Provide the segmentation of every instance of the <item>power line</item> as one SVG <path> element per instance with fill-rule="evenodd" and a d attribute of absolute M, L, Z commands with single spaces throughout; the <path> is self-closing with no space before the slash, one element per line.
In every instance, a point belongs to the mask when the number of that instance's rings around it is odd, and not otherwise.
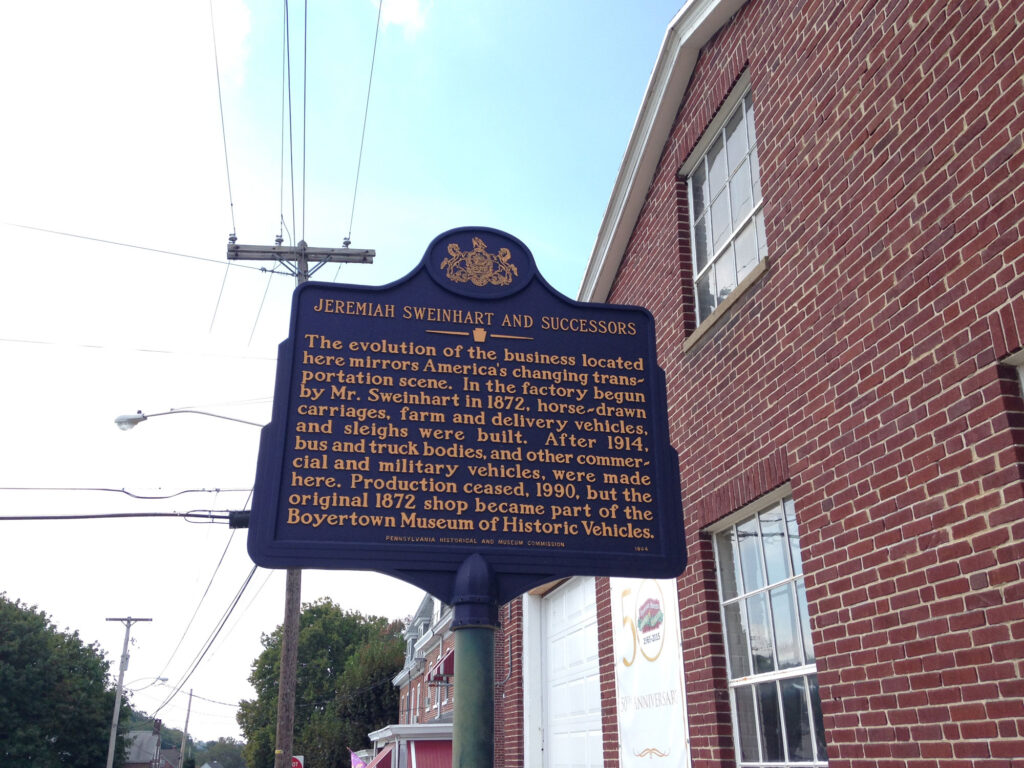
<path fill-rule="evenodd" d="M 219 701 L 203 697 L 197 694 L 193 694 L 193 697 L 202 701 L 219 705 L 233 707 L 238 708 L 241 702 L 230 703 L 228 702 Z"/>
<path fill-rule="evenodd" d="M 294 164 L 294 143 L 292 113 L 290 54 L 290 32 L 288 0 L 284 0 L 284 53 L 286 65 L 286 77 L 283 86 L 287 95 L 289 161 L 292 223 L 292 233 L 296 233 L 295 199 L 294 178 L 295 173 Z"/>
<path fill-rule="evenodd" d="M 233 197 L 229 164 L 229 155 L 226 136 L 226 123 L 224 115 L 221 80 L 219 68 L 219 59 L 216 36 L 216 32 L 212 0 L 209 1 L 211 33 L 212 37 L 220 119 L 221 123 L 226 177 L 231 225 L 231 234 L 228 240 L 233 240 L 236 236 L 236 228 Z M 229 272 L 226 268 L 211 320 L 210 331 L 212 331 L 219 309 Z"/>
<path fill-rule="evenodd" d="M 267 584 L 277 571 L 272 569 L 268 571 L 267 576 L 237 617 L 234 623 L 228 630 L 223 639 L 226 640 L 237 627 L 241 620 L 252 606 L 255 602 Z"/>
<path fill-rule="evenodd" d="M 173 251 L 89 236 L 11 222 L 3 222 L 5 225 L 18 228 L 66 237 L 139 250 L 223 265 L 225 262 L 216 259 Z M 239 267 L 277 274 L 283 274 L 267 268 L 228 262 L 229 266 Z"/>
<path fill-rule="evenodd" d="M 27 487 L 5 486 L 0 487 L 0 491 L 13 491 L 74 492 L 106 492 L 123 494 L 135 499 L 144 500 L 164 500 L 192 493 L 222 493 L 245 492 L 251 493 L 251 489 L 242 488 L 216 489 L 188 489 L 164 495 L 147 495 L 137 494 L 124 489 L 97 487 L 55 487 L 35 486 Z"/>
<path fill-rule="evenodd" d="M 235 236 L 236 231 L 233 199 L 229 166 L 227 141 L 219 67 L 219 59 L 217 47 L 216 33 L 212 0 L 210 0 L 209 4 L 211 31 L 213 43 L 214 58 L 220 116 L 221 122 L 225 164 L 229 202 L 230 215 L 232 226 L 231 238 Z"/>
<path fill-rule="evenodd" d="M 257 569 L 254 565 L 211 635 L 200 652 L 192 663 L 188 671 L 177 685 L 174 690 L 165 700 L 151 715 L 155 715 L 173 699 L 196 670 L 209 650 L 240 600 Z"/>
<path fill-rule="evenodd" d="M 195 409 L 244 405 L 272 402 L 273 396 L 264 396 L 262 397 L 239 400 L 221 401 L 209 403 L 203 403 L 181 406 L 169 409 L 170 410 Z M 256 359 L 265 359 L 263 358 L 253 358 Z"/>
<path fill-rule="evenodd" d="M 258 566 L 254 565 L 210 636 L 197 656 L 193 661 L 188 671 L 165 700 L 152 714 L 155 715 L 173 699 L 196 670 L 207 653 L 248 586 Z"/>
<path fill-rule="evenodd" d="M 60 515 L 50 515 L 0 516 L 0 521 L 51 521 L 97 519 L 132 518 L 159 518 L 164 517 L 183 518 L 189 522 L 193 522 L 192 518 L 198 518 L 206 522 L 230 521 L 232 513 L 242 514 L 246 511 L 208 510 L 192 510 L 185 512 L 157 512 L 135 513 L 107 513 Z"/>
<path fill-rule="evenodd" d="M 360 145 L 357 162 L 357 167 L 354 186 L 348 233 L 342 244 L 347 247 L 351 241 L 357 193 L 364 147 L 374 68 L 377 46 L 379 35 L 381 15 L 384 2 L 381 0 L 378 9 L 378 14 L 371 60 L 370 70 L 363 121 Z"/>
<path fill-rule="evenodd" d="M 228 275 L 230 270 L 226 267 L 212 316 L 210 326 L 208 332 L 212 332 L 215 321 L 218 314 L 220 305 L 226 284 Z"/>
<path fill-rule="evenodd" d="M 308 68 L 307 64 L 308 56 L 308 0 L 304 4 L 303 19 L 304 23 L 303 34 L 303 104 L 302 167 L 302 219 L 301 240 L 305 240 L 306 194 L 307 117 L 307 80 Z"/>
<path fill-rule="evenodd" d="M 158 677 L 162 676 L 179 650 L 201 607 L 212 586 L 214 580 L 221 566 L 234 538 L 235 530 L 232 530 L 223 552 L 214 569 L 207 586 L 199 600 L 193 613 L 182 633 L 181 637 L 161 670 L 158 674 Z"/>
<path fill-rule="evenodd" d="M 138 352 L 151 354 L 184 355 L 230 360 L 242 360 L 273 361 L 277 358 L 248 355 L 231 355 L 196 352 L 192 350 L 175 350 L 133 347 L 126 347 L 98 344 L 73 343 L 43 339 L 11 338 L 0 336 L 0 343 L 31 344 L 49 346 L 64 346 L 82 349 L 109 351 Z"/>
<path fill-rule="evenodd" d="M 251 345 L 265 302 L 267 296 L 269 292 L 270 285 L 270 281 L 268 278 L 265 288 L 256 316 L 254 320 L 248 341 L 248 345 Z"/>
<path fill-rule="evenodd" d="M 281 74 L 281 96 L 280 129 L 279 194 L 279 231 L 275 241 L 278 246 L 284 242 L 284 233 L 288 231 L 289 246 L 294 244 L 292 234 L 287 228 L 284 215 L 285 158 L 285 132 L 288 101 L 288 93 L 286 87 L 288 68 L 288 62 L 286 38 L 282 38 Z M 287 6 L 285 2 L 285 34 L 287 36 Z"/>
<path fill-rule="evenodd" d="M 335 695 L 332 699 L 324 701 L 308 702 L 301 702 L 297 703 L 296 708 L 306 710 L 310 708 L 322 709 L 333 703 L 344 703 L 391 682 L 392 676 L 385 676 L 376 682 L 350 691 L 346 691 L 344 696 L 338 696 L 339 691 L 335 690 Z"/>
<path fill-rule="evenodd" d="M 218 260 L 189 254 L 116 241 L 26 225 L 8 222 L 3 222 L 9 226 L 56 235 L 117 246 L 141 250 L 211 263 L 225 264 Z M 219 310 L 230 268 L 237 267 L 264 272 L 269 275 L 290 274 L 288 270 L 282 272 L 275 268 L 260 267 L 228 261 L 226 265 L 225 272 L 212 315 L 209 330 L 213 329 Z M 269 281 L 262 300 L 265 301 L 269 287 Z M 233 203 L 232 203 L 232 224 L 234 228 Z M 159 350 L 136 350 L 140 351 L 161 351 Z M 0 339 L 0 341 L 9 341 L 9 339 Z M 234 235 L 228 239 L 233 241 Z M 259 312 L 255 320 L 259 320 Z M 252 330 L 255 331 L 255 322 Z M 252 339 L 250 334 L 250 345 Z"/>
<path fill-rule="evenodd" d="M 209 703 L 229 707 L 239 708 L 242 701 L 234 702 L 226 702 L 212 699 L 193 693 L 193 698 Z M 156 719 L 145 712 L 140 710 L 136 710 L 138 714 L 147 716 L 140 722 L 152 722 Z M 134 696 L 140 695 L 141 691 L 129 691 Z M 202 713 L 219 718 L 221 715 L 206 713 Z M 143 692 L 146 694 L 157 693 L 157 690 Z"/>

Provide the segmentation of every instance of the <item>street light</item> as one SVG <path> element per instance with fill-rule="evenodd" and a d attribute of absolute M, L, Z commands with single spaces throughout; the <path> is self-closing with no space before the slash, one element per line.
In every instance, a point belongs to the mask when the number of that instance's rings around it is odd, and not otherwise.
<path fill-rule="evenodd" d="M 284 619 L 282 625 L 281 654 L 276 737 L 275 768 L 281 768 L 291 753 L 293 740 L 298 640 L 301 608 L 301 568 L 287 568 L 286 574 Z M 259 427 L 265 426 L 259 423 L 199 410 L 182 408 L 146 415 L 140 410 L 134 415 L 120 415 L 115 420 L 115 424 L 122 430 L 126 431 L 150 417 L 182 413 L 193 413 L 242 423 Z M 248 527 L 248 517 L 246 512 L 231 527 Z"/>
<path fill-rule="evenodd" d="M 151 678 L 143 677 L 124 684 L 124 688 L 134 693 L 141 691 L 158 684 L 167 682 L 169 678 L 163 677 L 155 677 Z M 144 680 L 152 680 L 148 684 L 136 689 L 131 688 L 131 685 Z"/>
<path fill-rule="evenodd" d="M 114 756 L 118 723 L 123 687 L 123 678 L 128 662 L 128 643 L 131 624 L 140 621 L 151 621 L 151 619 L 136 619 L 128 618 L 106 619 L 110 621 L 120 621 L 126 625 L 125 637 L 116 692 L 114 711 L 112 721 L 106 768 L 112 768 Z M 140 409 L 135 415 L 122 415 L 115 418 L 115 423 L 119 429 L 126 431 L 151 417 L 182 413 L 192 413 L 247 424 L 252 426 L 263 427 L 260 423 L 195 409 L 181 408 L 146 415 Z M 157 682 L 166 682 L 167 678 L 160 677 L 155 679 L 151 686 Z"/>
<path fill-rule="evenodd" d="M 169 678 L 163 677 L 142 677 L 124 684 L 124 690 L 134 693 L 144 690 L 157 684 L 167 682 Z M 159 761 L 159 757 L 161 748 L 160 725 L 161 721 L 156 719 L 152 733 L 156 736 L 154 748 L 154 758 L 150 763 L 151 768 L 157 768 Z M 136 689 L 129 687 L 135 683 L 145 680 L 151 680 L 148 684 Z"/>
<path fill-rule="evenodd" d="M 120 430 L 127 431 L 149 418 L 165 415 L 184 413 L 192 413 L 246 424 L 259 427 L 265 426 L 260 423 L 238 418 L 195 409 L 181 408 L 183 409 L 173 409 L 163 412 L 144 414 L 140 409 L 136 414 L 122 415 L 115 418 L 115 423 Z"/>
<path fill-rule="evenodd" d="M 124 689 L 132 693 L 137 693 L 155 685 L 167 682 L 169 678 L 163 677 L 153 677 L 151 678 L 143 677 L 124 684 Z M 153 734 L 156 736 L 154 750 L 154 758 L 151 762 L 152 768 L 157 768 L 159 762 L 159 758 L 161 747 L 161 738 L 160 734 L 161 720 L 155 720 L 153 730 Z M 145 685 L 135 689 L 131 688 L 133 684 L 144 680 L 148 680 L 152 681 Z"/>
<path fill-rule="evenodd" d="M 226 420 L 262 428 L 265 424 L 197 409 L 185 408 L 173 409 L 163 412 L 145 414 L 140 410 L 133 414 L 118 415 L 114 421 L 120 430 L 127 431 L 132 429 L 141 422 L 157 416 L 180 414 L 184 413 L 201 415 L 219 419 Z M 231 529 L 248 527 L 249 517 L 249 512 L 229 512 L 229 525 Z"/>

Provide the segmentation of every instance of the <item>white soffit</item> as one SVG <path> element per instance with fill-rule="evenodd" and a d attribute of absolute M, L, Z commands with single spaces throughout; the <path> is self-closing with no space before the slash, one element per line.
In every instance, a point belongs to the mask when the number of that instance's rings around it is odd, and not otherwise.
<path fill-rule="evenodd" d="M 371 741 L 376 742 L 402 740 L 446 740 L 452 738 L 453 726 L 451 722 L 443 723 L 429 722 L 427 723 L 397 724 L 390 724 L 381 729 L 367 734 Z"/>
<path fill-rule="evenodd" d="M 606 302 L 633 229 L 636 223 L 701 49 L 722 26 L 740 10 L 747 0 L 689 0 L 668 27 L 617 176 L 579 292 L 580 301 Z"/>

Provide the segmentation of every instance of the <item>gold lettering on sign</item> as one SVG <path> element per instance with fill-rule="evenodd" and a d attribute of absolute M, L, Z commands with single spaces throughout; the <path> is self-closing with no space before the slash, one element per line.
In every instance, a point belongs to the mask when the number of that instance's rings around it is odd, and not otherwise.
<path fill-rule="evenodd" d="M 341 322 L 299 335 L 295 352 L 297 365 L 288 424 L 288 466 L 282 524 L 303 527 L 327 537 L 358 531 L 359 539 L 384 543 L 432 543 L 497 548 L 542 547 L 642 553 L 656 548 L 659 528 L 651 440 L 651 370 L 646 358 L 632 350 L 616 354 L 606 338 L 639 334 L 636 321 L 531 315 L 527 312 L 489 312 L 483 310 L 320 299 L 316 312 L 393 318 L 419 331 L 456 337 L 436 344 L 421 343 L 422 333 L 401 337 Z M 491 255 L 477 238 L 468 253 L 453 243 L 442 265 L 451 281 L 507 285 L 518 273 L 506 248 Z M 535 348 L 531 337 L 499 334 L 502 329 L 526 329 L 552 339 L 571 332 L 579 341 L 547 352 Z"/>

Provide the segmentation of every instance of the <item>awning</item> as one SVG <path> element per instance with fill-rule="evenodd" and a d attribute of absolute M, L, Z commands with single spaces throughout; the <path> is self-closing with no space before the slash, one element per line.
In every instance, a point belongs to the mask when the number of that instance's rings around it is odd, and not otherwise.
<path fill-rule="evenodd" d="M 389 744 L 367 764 L 367 768 L 391 768 L 391 754 L 394 744 Z"/>
<path fill-rule="evenodd" d="M 452 742 L 446 740 L 442 741 L 434 740 L 418 740 L 408 742 L 410 768 L 452 768 Z"/>
<path fill-rule="evenodd" d="M 450 678 L 454 676 L 454 650 L 448 650 L 431 668 L 427 678 L 427 683 L 439 683 L 448 682 Z"/>

